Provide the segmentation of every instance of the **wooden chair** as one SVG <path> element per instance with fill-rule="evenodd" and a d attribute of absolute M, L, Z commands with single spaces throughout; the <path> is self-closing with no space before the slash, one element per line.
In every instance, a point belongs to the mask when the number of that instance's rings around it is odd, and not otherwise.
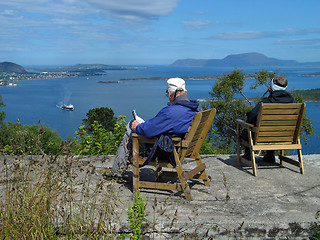
<path fill-rule="evenodd" d="M 242 163 L 253 168 L 253 172 L 254 176 L 257 176 L 257 171 L 254 151 L 267 150 L 281 150 L 281 153 L 279 157 L 281 166 L 284 161 L 294 165 L 300 168 L 300 173 L 303 174 L 304 172 L 300 139 L 299 135 L 300 133 L 305 110 L 305 103 L 261 103 L 256 125 L 249 124 L 242 120 L 237 119 L 237 156 L 238 166 Z M 244 146 L 250 149 L 251 162 L 240 156 L 241 146 Z M 284 156 L 284 150 L 293 150 L 297 149 L 298 161 L 292 159 Z M 247 129 L 248 133 L 248 141 L 241 138 L 241 133 L 243 129 Z"/>
<path fill-rule="evenodd" d="M 139 143 L 154 143 L 157 138 L 150 139 L 142 137 L 137 134 L 132 134 L 132 151 L 133 156 L 132 160 L 133 164 L 133 190 L 134 192 L 142 188 L 146 188 L 166 190 L 178 190 L 184 192 L 186 199 L 192 199 L 189 185 L 187 181 L 190 179 L 199 179 L 203 180 L 205 185 L 209 185 L 210 181 L 205 170 L 206 166 L 202 161 L 199 152 L 202 144 L 206 137 L 215 116 L 216 111 L 215 108 L 201 112 L 195 114 L 187 133 L 183 139 L 179 138 L 172 138 L 175 146 L 174 151 L 174 158 L 176 165 L 175 167 L 166 160 L 160 159 L 156 159 L 147 164 L 155 167 L 156 171 L 156 181 L 140 181 L 139 173 L 140 171 L 140 166 L 147 160 L 139 157 Z M 183 160 L 188 157 L 195 160 L 197 166 L 188 172 L 183 169 L 182 164 Z M 179 180 L 177 183 L 161 182 L 157 181 L 159 176 L 166 176 L 175 177 Z M 162 171 L 162 168 L 171 168 L 171 171 Z"/>

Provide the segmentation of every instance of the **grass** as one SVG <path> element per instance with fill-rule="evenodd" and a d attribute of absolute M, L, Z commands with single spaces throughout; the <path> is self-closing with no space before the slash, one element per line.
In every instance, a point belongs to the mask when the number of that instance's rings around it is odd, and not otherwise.
<path fill-rule="evenodd" d="M 1 170 L 1 190 L 2 194 L 0 202 L 0 239 L 84 239 L 110 239 L 114 233 L 113 229 L 118 220 L 114 210 L 117 206 L 119 200 L 116 194 L 112 189 L 112 183 L 104 181 L 100 173 L 94 174 L 95 169 L 84 167 L 79 167 L 81 164 L 81 159 L 67 156 L 61 159 L 57 157 L 45 156 L 39 157 L 4 158 Z"/>

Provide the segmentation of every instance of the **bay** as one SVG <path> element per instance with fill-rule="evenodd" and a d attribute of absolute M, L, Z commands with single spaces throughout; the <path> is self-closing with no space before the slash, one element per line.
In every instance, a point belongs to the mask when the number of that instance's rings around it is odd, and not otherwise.
<path fill-rule="evenodd" d="M 117 116 L 122 115 L 127 116 L 127 120 L 131 119 L 131 109 L 136 109 L 138 115 L 145 119 L 155 116 L 159 110 L 167 104 L 167 99 L 165 94 L 166 80 L 123 80 L 128 79 L 159 77 L 183 77 L 188 76 L 193 77 L 219 75 L 230 72 L 234 68 L 192 68 L 164 66 L 144 66 L 136 70 L 115 70 L 109 71 L 104 75 L 88 77 L 79 77 L 18 81 L 17 86 L 7 87 L 0 87 L 0 93 L 5 104 L 4 110 L 7 116 L 4 121 L 16 122 L 18 118 L 22 124 L 34 124 L 41 122 L 58 132 L 64 138 L 73 137 L 75 132 L 82 123 L 82 119 L 86 118 L 86 114 L 91 108 L 106 107 L 112 108 Z M 296 69 L 284 68 L 279 71 L 288 78 L 289 84 L 288 89 L 308 89 L 319 88 L 320 77 L 302 76 L 300 74 L 317 72 L 319 69 L 306 68 Z M 189 99 L 205 99 L 210 97 L 209 92 L 215 83 L 215 79 L 199 80 L 191 80 L 185 77 Z M 318 116 L 320 104 L 308 102 L 306 112 L 313 122 L 316 134 L 320 136 L 320 124 Z M 308 145 L 304 146 L 303 154 L 320 153 L 320 149 L 317 137 L 311 137 Z M 249 90 L 254 79 L 247 79 L 244 91 L 248 97 L 262 96 L 265 90 L 262 86 L 255 91 Z M 62 104 L 74 104 L 74 111 L 66 111 L 58 107 Z M 244 69 L 244 73 L 251 73 L 262 69 Z M 98 83 L 102 81 L 120 81 L 120 83 Z"/>

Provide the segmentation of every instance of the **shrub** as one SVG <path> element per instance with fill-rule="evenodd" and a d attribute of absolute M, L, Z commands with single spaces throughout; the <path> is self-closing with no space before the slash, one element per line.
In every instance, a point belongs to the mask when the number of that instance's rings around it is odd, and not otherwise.
<path fill-rule="evenodd" d="M 124 134 L 125 130 L 126 123 L 123 116 L 119 116 L 115 124 L 113 132 L 111 131 L 107 131 L 98 121 L 94 121 L 90 128 L 92 129 L 91 134 L 87 131 L 85 126 L 81 126 L 78 131 L 76 131 L 75 141 L 76 141 L 75 153 L 85 155 L 105 155 L 116 154 L 118 148 Z"/>

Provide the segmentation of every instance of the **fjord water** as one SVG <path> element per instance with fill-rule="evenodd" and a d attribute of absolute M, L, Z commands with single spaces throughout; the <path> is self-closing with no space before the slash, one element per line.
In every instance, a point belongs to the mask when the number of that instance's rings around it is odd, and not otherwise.
<path fill-rule="evenodd" d="M 64 139 L 74 136 L 75 131 L 82 125 L 82 119 L 86 118 L 86 114 L 91 108 L 108 107 L 114 110 L 115 116 L 124 115 L 130 120 L 132 109 L 136 109 L 138 115 L 145 119 L 153 117 L 168 101 L 165 94 L 166 80 L 123 80 L 126 79 L 159 77 L 187 77 L 208 76 L 231 72 L 233 68 L 192 68 L 161 66 L 140 67 L 136 70 L 116 70 L 108 71 L 105 75 L 85 77 L 77 77 L 20 81 L 14 87 L 0 87 L 0 93 L 6 106 L 4 110 L 7 116 L 5 121 L 16 122 L 18 118 L 22 124 L 36 124 L 40 121 L 51 128 L 56 130 Z M 302 69 L 280 69 L 289 81 L 288 90 L 293 89 L 300 90 L 319 88 L 320 77 L 300 76 L 304 73 L 312 73 L 320 70 L 304 68 Z M 210 97 L 209 92 L 215 83 L 215 79 L 203 80 L 191 80 L 186 78 L 189 99 L 205 99 Z M 320 102 L 308 102 L 306 112 L 313 122 L 316 134 L 320 136 L 320 121 L 318 116 L 320 108 Z M 319 138 L 311 137 L 308 146 L 304 146 L 303 154 L 320 153 Z M 262 96 L 265 90 L 261 88 L 254 91 L 248 90 L 254 79 L 247 79 L 244 91 L 248 97 Z M 64 103 L 74 105 L 74 111 L 62 110 L 59 106 Z M 251 73 L 262 69 L 245 69 L 244 73 Z M 106 83 L 99 83 L 99 81 L 112 82 Z"/>

